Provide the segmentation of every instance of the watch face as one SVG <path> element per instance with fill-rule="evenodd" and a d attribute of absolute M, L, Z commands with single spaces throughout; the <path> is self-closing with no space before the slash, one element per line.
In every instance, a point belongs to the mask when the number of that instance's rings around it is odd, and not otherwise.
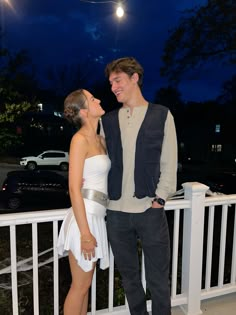
<path fill-rule="evenodd" d="M 165 200 L 161 198 L 158 198 L 157 201 L 160 205 L 164 206 L 165 204 Z"/>

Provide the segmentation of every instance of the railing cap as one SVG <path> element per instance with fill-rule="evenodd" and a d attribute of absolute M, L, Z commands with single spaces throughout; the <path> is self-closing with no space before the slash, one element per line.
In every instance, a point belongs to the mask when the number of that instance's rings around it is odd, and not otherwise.
<path fill-rule="evenodd" d="M 200 192 L 206 192 L 209 188 L 210 187 L 206 185 L 198 182 L 187 182 L 182 184 L 183 188 L 187 191 L 192 191 L 193 193 Z"/>

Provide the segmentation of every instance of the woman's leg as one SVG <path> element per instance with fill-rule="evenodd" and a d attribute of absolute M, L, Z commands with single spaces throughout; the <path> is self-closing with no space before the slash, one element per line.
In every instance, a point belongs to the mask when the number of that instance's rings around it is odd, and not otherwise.
<path fill-rule="evenodd" d="M 83 271 L 78 265 L 76 260 L 71 252 L 69 252 L 69 260 L 72 278 L 72 283 L 66 298 L 64 305 L 64 315 L 87 315 L 88 297 L 88 291 L 91 285 L 95 264 L 92 271 L 88 272 Z"/>
<path fill-rule="evenodd" d="M 86 294 L 87 295 L 85 295 L 83 303 L 82 310 L 80 314 L 81 315 L 86 315 L 87 314 L 88 304 L 88 290 Z"/>

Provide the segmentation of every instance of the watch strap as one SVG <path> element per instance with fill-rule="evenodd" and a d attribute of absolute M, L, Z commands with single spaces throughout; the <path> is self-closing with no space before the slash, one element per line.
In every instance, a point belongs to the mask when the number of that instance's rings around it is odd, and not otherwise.
<path fill-rule="evenodd" d="M 161 198 L 157 197 L 156 196 L 153 200 L 153 202 L 156 202 L 162 206 L 166 205 L 165 204 L 165 200 Z"/>

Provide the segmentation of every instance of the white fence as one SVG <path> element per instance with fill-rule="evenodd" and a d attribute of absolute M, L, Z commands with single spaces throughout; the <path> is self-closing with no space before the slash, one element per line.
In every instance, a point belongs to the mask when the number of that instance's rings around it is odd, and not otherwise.
<path fill-rule="evenodd" d="M 172 253 L 170 277 L 171 281 L 171 300 L 172 306 L 180 305 L 186 315 L 201 314 L 201 300 L 217 296 L 236 292 L 236 217 L 235 213 L 236 195 L 220 195 L 205 197 L 208 186 L 198 183 L 184 183 L 184 198 L 167 201 L 165 208 L 170 230 Z M 32 314 L 62 314 L 63 301 L 59 297 L 64 285 L 60 281 L 65 268 L 59 268 L 60 263 L 56 247 L 60 223 L 66 213 L 66 209 L 7 214 L 0 215 L 0 309 L 3 309 L 1 304 L 10 305 L 12 309 L 9 314 L 18 315 L 23 304 L 22 300 L 27 299 L 28 306 L 32 304 Z M 113 256 L 110 250 L 110 268 L 106 271 L 96 270 L 91 289 L 90 314 L 96 314 L 129 315 L 128 305 L 123 300 L 123 305 L 118 305 L 116 296 L 117 292 L 116 284 L 117 278 Z M 52 283 L 52 293 L 48 292 L 47 308 L 53 311 L 42 311 L 42 302 L 43 297 L 42 286 L 45 296 L 45 270 L 41 276 L 40 271 L 46 266 L 50 266 L 51 275 L 46 282 Z M 103 308 L 97 309 L 101 297 L 98 293 L 99 285 L 97 279 L 101 279 L 101 273 L 104 273 L 104 281 L 106 289 L 103 289 L 102 296 L 106 304 Z M 28 287 L 28 297 L 22 297 L 21 291 L 22 287 Z M 144 260 L 142 256 L 142 280 L 145 288 Z M 50 232 L 50 237 L 45 239 L 45 225 Z M 149 310 L 151 310 L 151 302 L 147 301 Z M 22 274 L 29 280 L 22 281 Z M 52 294 L 52 305 L 50 305 L 50 294 Z M 122 296 L 120 287 L 118 293 Z M 68 269 L 66 275 L 70 277 Z M 4 248 L 9 247 L 9 252 Z"/>

